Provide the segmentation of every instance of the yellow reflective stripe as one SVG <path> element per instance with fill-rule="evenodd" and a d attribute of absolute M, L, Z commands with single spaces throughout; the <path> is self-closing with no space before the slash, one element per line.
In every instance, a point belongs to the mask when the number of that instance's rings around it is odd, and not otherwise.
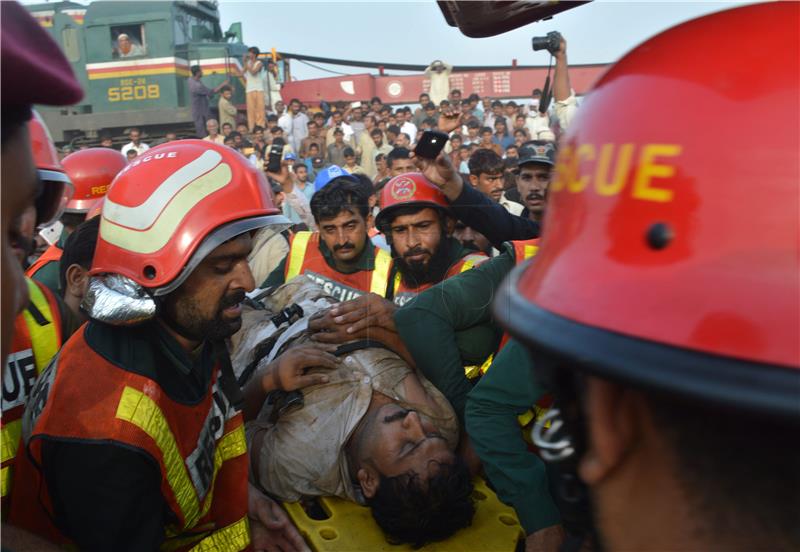
<path fill-rule="evenodd" d="M 37 374 L 45 368 L 58 351 L 60 346 L 57 325 L 52 311 L 46 297 L 40 288 L 33 280 L 26 278 L 31 302 L 50 323 L 43 326 L 38 323 L 26 308 L 23 312 L 23 316 L 29 331 Z"/>
<path fill-rule="evenodd" d="M 1 432 L 2 443 L 0 446 L 2 450 L 1 457 L 3 463 L 15 457 L 17 453 L 18 446 L 20 441 L 21 433 L 21 418 L 12 422 L 3 425 Z"/>
<path fill-rule="evenodd" d="M 306 252 L 308 243 L 312 235 L 312 232 L 306 231 L 302 231 L 296 233 L 292 241 L 289 256 L 289 265 L 285 280 L 287 282 L 300 274 L 300 272 Z"/>
<path fill-rule="evenodd" d="M 488 259 L 488 257 L 481 255 L 469 255 L 464 258 L 464 262 L 459 272 L 463 272 L 472 268 L 480 264 Z"/>
<path fill-rule="evenodd" d="M 250 543 L 249 519 L 245 516 L 240 520 L 213 533 L 206 537 L 190 550 L 194 551 L 211 551 L 228 552 L 244 550 Z"/>
<path fill-rule="evenodd" d="M 10 490 L 11 478 L 12 472 L 10 466 L 0 469 L 0 496 L 4 497 L 7 496 Z"/>
<path fill-rule="evenodd" d="M 154 440 L 162 455 L 168 481 L 185 520 L 184 528 L 193 526 L 199 518 L 200 507 L 197 496 L 175 438 L 163 413 L 156 403 L 148 396 L 138 390 L 126 386 L 122 394 L 116 414 L 116 418 L 129 422 L 141 429 Z"/>
<path fill-rule="evenodd" d="M 524 413 L 518 416 L 517 415 L 518 424 L 522 427 L 526 426 L 530 421 L 534 419 L 535 415 L 533 411 L 529 409 Z"/>
<path fill-rule="evenodd" d="M 465 374 L 468 379 L 472 379 L 486 373 L 490 366 L 493 361 L 494 356 L 493 355 L 489 355 L 482 365 L 474 365 L 464 366 Z"/>
<path fill-rule="evenodd" d="M 213 500 L 213 493 L 217 475 L 221 467 L 224 462 L 242 455 L 246 453 L 247 449 L 244 427 L 241 425 L 226 434 L 219 440 L 215 452 L 213 478 L 200 515 L 202 518 L 209 510 Z"/>
<path fill-rule="evenodd" d="M 536 245 L 525 245 L 523 251 L 523 257 L 524 259 L 528 259 L 534 256 L 538 251 L 539 247 Z"/>
<path fill-rule="evenodd" d="M 381 296 L 385 296 L 388 288 L 388 282 L 389 274 L 392 262 L 391 255 L 382 249 L 378 248 L 374 261 L 374 267 L 371 278 L 370 291 Z"/>

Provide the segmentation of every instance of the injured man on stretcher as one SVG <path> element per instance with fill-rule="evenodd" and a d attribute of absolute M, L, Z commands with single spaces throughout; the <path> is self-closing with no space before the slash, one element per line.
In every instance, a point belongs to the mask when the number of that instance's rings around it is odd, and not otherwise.
<path fill-rule="evenodd" d="M 306 372 L 324 374 L 324 381 L 299 390 L 274 391 L 269 395 L 256 420 L 248 424 L 247 435 L 253 483 L 275 497 L 288 502 L 315 496 L 336 496 L 369 506 L 375 519 L 390 540 L 415 544 L 444 539 L 471 523 L 473 512 L 471 474 L 456 449 L 459 442 L 459 420 L 444 395 L 385 344 L 371 339 L 349 342 L 337 347 L 313 342 L 308 320 L 325 314 L 337 301 L 324 293 L 321 287 L 302 275 L 263 297 L 244 305 L 242 330 L 235 337 L 231 358 L 241 385 L 251 377 L 264 377 L 266 367 L 279 356 L 296 349 L 296 355 L 313 348 L 332 352 L 339 359 L 328 367 L 309 367 Z"/>

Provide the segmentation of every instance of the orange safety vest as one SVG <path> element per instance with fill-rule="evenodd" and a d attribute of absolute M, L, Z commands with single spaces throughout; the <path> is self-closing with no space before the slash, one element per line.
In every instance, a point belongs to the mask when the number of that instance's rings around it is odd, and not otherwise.
<path fill-rule="evenodd" d="M 387 292 L 389 276 L 392 264 L 391 255 L 377 246 L 374 249 L 374 269 L 358 271 L 351 274 L 345 274 L 337 271 L 328 264 L 319 248 L 320 244 L 320 237 L 319 232 L 302 231 L 295 234 L 292 239 L 284 273 L 286 282 L 300 274 L 305 274 L 321 285 L 326 293 L 339 300 L 344 301 L 356 298 L 366 293 L 372 292 L 385 297 Z"/>
<path fill-rule="evenodd" d="M 21 440 L 22 417 L 26 403 L 38 376 L 42 372 L 59 350 L 62 340 L 61 320 L 57 300 L 51 291 L 44 285 L 26 277 L 30 298 L 29 306 L 16 318 L 11 352 L 6 360 L 6 366 L 3 373 L 2 400 L 2 466 L 0 470 L 0 486 L 3 517 L 7 517 L 17 454 Z"/>
<path fill-rule="evenodd" d="M 26 271 L 25 276 L 32 277 L 42 268 L 46 265 L 52 262 L 59 262 L 63 254 L 63 250 L 54 244 L 48 247 L 42 254 Z"/>
<path fill-rule="evenodd" d="M 28 455 L 21 456 L 15 485 L 19 485 L 20 499 L 12 501 L 10 522 L 59 543 L 68 542 L 51 521 L 52 509 L 47 487 L 41 480 L 41 446 L 44 439 L 91 443 L 115 443 L 144 452 L 158 463 L 161 473 L 161 494 L 178 520 L 177 524 L 166 527 L 166 539 L 161 548 L 168 550 L 244 550 L 250 545 L 248 512 L 248 457 L 242 416 L 217 389 L 220 372 L 216 370 L 203 399 L 193 406 L 177 402 L 167 396 L 156 381 L 111 363 L 91 348 L 84 338 L 85 325 L 65 345 L 36 383 L 25 416 L 25 428 L 31 435 L 23 435 Z"/>
<path fill-rule="evenodd" d="M 415 288 L 408 287 L 403 281 L 401 275 L 398 270 L 395 276 L 393 284 L 394 295 L 393 296 L 393 302 L 399 306 L 403 306 L 414 297 L 423 291 L 435 285 L 435 283 L 429 283 L 423 284 Z M 484 253 L 476 254 L 471 252 L 460 259 L 450 267 L 446 274 L 444 279 L 447 279 L 460 273 L 466 271 L 483 262 L 489 259 Z"/>

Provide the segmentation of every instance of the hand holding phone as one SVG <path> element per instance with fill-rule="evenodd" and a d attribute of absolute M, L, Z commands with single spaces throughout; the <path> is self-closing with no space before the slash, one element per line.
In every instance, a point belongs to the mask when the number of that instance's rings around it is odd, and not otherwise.
<path fill-rule="evenodd" d="M 436 159 L 448 140 L 448 135 L 442 132 L 434 131 L 425 131 L 416 146 L 414 152 L 416 156 L 428 159 Z"/>
<path fill-rule="evenodd" d="M 281 165 L 283 154 L 283 145 L 272 145 L 269 152 L 267 170 L 273 173 L 279 173 L 281 170 Z"/>

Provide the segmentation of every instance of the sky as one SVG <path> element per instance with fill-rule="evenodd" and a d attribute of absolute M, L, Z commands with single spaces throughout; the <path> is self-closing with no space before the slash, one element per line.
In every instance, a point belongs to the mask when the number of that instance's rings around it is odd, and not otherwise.
<path fill-rule="evenodd" d="M 548 53 L 531 51 L 531 38 L 555 30 L 561 31 L 568 43 L 568 59 L 571 64 L 606 63 L 615 61 L 639 43 L 676 24 L 704 15 L 743 4 L 734 2 L 614 2 L 597 1 L 557 14 L 552 20 L 531 24 L 495 37 L 479 39 L 469 38 L 447 25 L 435 1 L 415 2 L 247 2 L 222 0 L 219 5 L 223 32 L 234 22 L 242 22 L 245 43 L 267 50 L 274 48 L 280 51 L 341 59 L 426 65 L 436 58 L 454 65 L 511 65 L 513 58 L 521 65 L 547 65 L 549 58 Z M 296 60 L 291 63 L 292 76 L 297 79 L 325 77 L 333 74 L 305 65 Z M 366 69 L 320 65 L 327 69 L 352 74 L 372 72 Z"/>

